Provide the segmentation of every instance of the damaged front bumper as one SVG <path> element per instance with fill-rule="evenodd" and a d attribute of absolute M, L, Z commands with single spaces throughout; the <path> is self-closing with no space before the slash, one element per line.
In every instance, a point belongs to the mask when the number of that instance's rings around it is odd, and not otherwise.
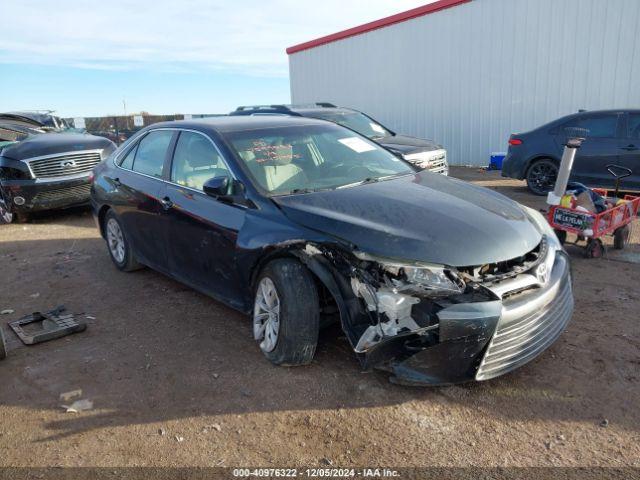
<path fill-rule="evenodd" d="M 494 301 L 452 305 L 439 311 L 438 342 L 434 345 L 423 349 L 403 360 L 390 362 L 389 369 L 393 374 L 391 380 L 395 383 L 410 385 L 443 385 L 476 380 L 487 380 L 505 374 L 531 361 L 553 343 L 565 328 L 573 313 L 573 297 L 568 256 L 562 251 L 557 251 L 549 277 L 543 282 L 528 273 L 522 274 L 499 285 L 492 289 L 499 299 Z"/>
<path fill-rule="evenodd" d="M 517 368 L 533 359 L 554 342 L 565 328 L 574 311 L 569 258 L 554 238 L 544 237 L 537 248 L 516 262 L 506 262 L 506 273 L 476 268 L 470 275 L 461 270 L 454 272 L 428 265 L 429 287 L 435 285 L 436 290 L 429 290 L 407 281 L 406 273 L 415 267 L 404 268 L 360 255 L 356 261 L 331 249 L 307 246 L 301 258 L 329 289 L 337 301 L 343 329 L 365 368 L 378 368 L 390 372 L 394 383 L 409 385 L 442 385 L 494 378 Z"/>

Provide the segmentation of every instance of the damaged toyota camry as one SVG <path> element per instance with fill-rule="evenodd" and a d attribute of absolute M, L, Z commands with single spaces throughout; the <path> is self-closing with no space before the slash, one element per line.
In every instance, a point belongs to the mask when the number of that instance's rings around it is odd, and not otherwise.
<path fill-rule="evenodd" d="M 260 117 L 223 117 L 205 120 L 159 123 L 143 129 L 93 170 L 92 200 L 96 220 L 116 268 L 127 272 L 147 265 L 252 316 L 254 338 L 267 359 L 278 365 L 305 365 L 313 359 L 320 327 L 338 321 L 364 368 L 384 368 L 394 382 L 411 385 L 439 385 L 494 378 L 531 361 L 558 338 L 573 314 L 573 295 L 568 257 L 542 215 L 493 191 L 415 168 L 355 132 L 325 121 L 302 118 L 264 116 Z"/>

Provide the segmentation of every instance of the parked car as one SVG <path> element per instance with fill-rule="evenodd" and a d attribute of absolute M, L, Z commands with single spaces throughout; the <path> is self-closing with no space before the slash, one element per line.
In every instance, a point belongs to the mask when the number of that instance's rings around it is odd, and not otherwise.
<path fill-rule="evenodd" d="M 562 152 L 567 136 L 565 129 L 578 128 L 589 130 L 588 137 L 577 153 L 573 166 L 571 180 L 591 187 L 612 188 L 615 182 L 613 177 L 607 172 L 607 165 L 616 164 L 633 170 L 633 175 L 624 180 L 623 187 L 628 190 L 640 191 L 640 110 L 604 110 L 602 111 L 582 111 L 559 119 L 525 133 L 510 135 L 508 153 L 503 163 L 502 176 L 519 179 L 526 179 L 528 188 L 537 195 L 543 195 L 552 190 L 555 184 Z"/>
<path fill-rule="evenodd" d="M 543 215 L 490 190 L 414 168 L 366 137 L 338 125 L 307 118 L 284 116 L 233 117 L 160 123 L 144 128 L 95 169 L 92 203 L 98 225 L 115 267 L 127 272 L 147 265 L 253 317 L 253 335 L 264 355 L 277 365 L 304 365 L 314 357 L 320 326 L 339 320 L 350 343 L 365 367 L 383 366 L 393 372 L 393 381 L 407 384 L 432 385 L 493 378 L 532 360 L 559 336 L 573 313 L 569 260 Z"/>
<path fill-rule="evenodd" d="M 90 187 L 89 178 L 92 168 L 114 151 L 116 146 L 107 139 L 87 134 L 70 133 L 62 123 L 56 123 L 57 127 L 47 126 L 57 120 L 43 117 L 39 114 L 33 118 L 23 113 L 0 114 L 0 223 L 10 223 L 14 221 L 26 221 L 31 212 L 88 204 Z"/>
<path fill-rule="evenodd" d="M 339 107 L 327 102 L 323 102 L 310 105 L 291 106 L 285 105 L 273 105 L 241 106 L 229 114 L 233 116 L 242 115 L 287 115 L 307 117 L 330 121 L 351 129 L 367 137 L 420 168 L 443 174 L 448 176 L 449 168 L 446 150 L 440 145 L 430 140 L 425 140 L 395 133 L 364 113 L 349 108 Z"/>

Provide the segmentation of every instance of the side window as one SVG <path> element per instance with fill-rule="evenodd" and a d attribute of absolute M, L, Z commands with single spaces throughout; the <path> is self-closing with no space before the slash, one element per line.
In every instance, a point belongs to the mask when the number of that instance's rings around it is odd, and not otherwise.
<path fill-rule="evenodd" d="M 640 139 L 640 113 L 630 113 L 628 119 L 628 138 L 636 139 Z"/>
<path fill-rule="evenodd" d="M 149 133 L 140 141 L 136 150 L 133 166 L 134 171 L 148 175 L 158 177 L 162 177 L 163 165 L 167 151 L 169 145 L 174 132 L 171 130 L 157 130 Z"/>
<path fill-rule="evenodd" d="M 180 133 L 174 154 L 171 171 L 171 181 L 180 185 L 191 188 L 202 190 L 203 184 L 208 180 L 217 176 L 230 176 L 229 172 L 216 149 L 210 140 L 206 137 L 197 133 L 185 131 Z"/>
<path fill-rule="evenodd" d="M 134 157 L 137 149 L 137 144 L 132 147 L 131 149 L 124 158 L 120 161 L 119 165 L 123 168 L 128 169 L 132 169 Z"/>
<path fill-rule="evenodd" d="M 589 138 L 615 138 L 617 135 L 618 115 L 596 115 L 594 116 L 586 116 L 577 118 L 567 123 L 564 127 L 576 127 L 589 130 Z"/>

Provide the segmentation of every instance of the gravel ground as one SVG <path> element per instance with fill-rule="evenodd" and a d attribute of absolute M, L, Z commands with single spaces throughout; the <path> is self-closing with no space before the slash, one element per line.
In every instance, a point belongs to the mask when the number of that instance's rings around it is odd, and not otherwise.
<path fill-rule="evenodd" d="M 408 388 L 391 385 L 383 372 L 363 373 L 339 329 L 324 331 L 313 365 L 300 368 L 278 368 L 268 363 L 253 342 L 248 318 L 150 269 L 128 274 L 116 271 L 88 211 L 76 210 L 40 216 L 27 225 L 0 225 L 0 310 L 11 309 L 16 313 L 0 315 L 0 325 L 8 341 L 8 358 L 0 363 L 0 466 L 327 466 L 640 466 L 640 321 L 638 238 L 628 253 L 597 260 L 584 260 L 579 249 L 572 247 L 576 309 L 572 322 L 559 340 L 537 360 L 511 374 L 489 382 L 442 388 Z M 7 327 L 7 321 L 63 303 L 89 324 L 86 332 L 31 347 L 23 346 Z M 524 203 L 542 207 L 542 199 L 528 195 L 521 182 L 502 180 L 497 173 L 455 168 L 451 174 L 498 190 Z M 81 388 L 83 398 L 93 402 L 93 409 L 79 413 L 65 413 L 59 394 Z"/>

